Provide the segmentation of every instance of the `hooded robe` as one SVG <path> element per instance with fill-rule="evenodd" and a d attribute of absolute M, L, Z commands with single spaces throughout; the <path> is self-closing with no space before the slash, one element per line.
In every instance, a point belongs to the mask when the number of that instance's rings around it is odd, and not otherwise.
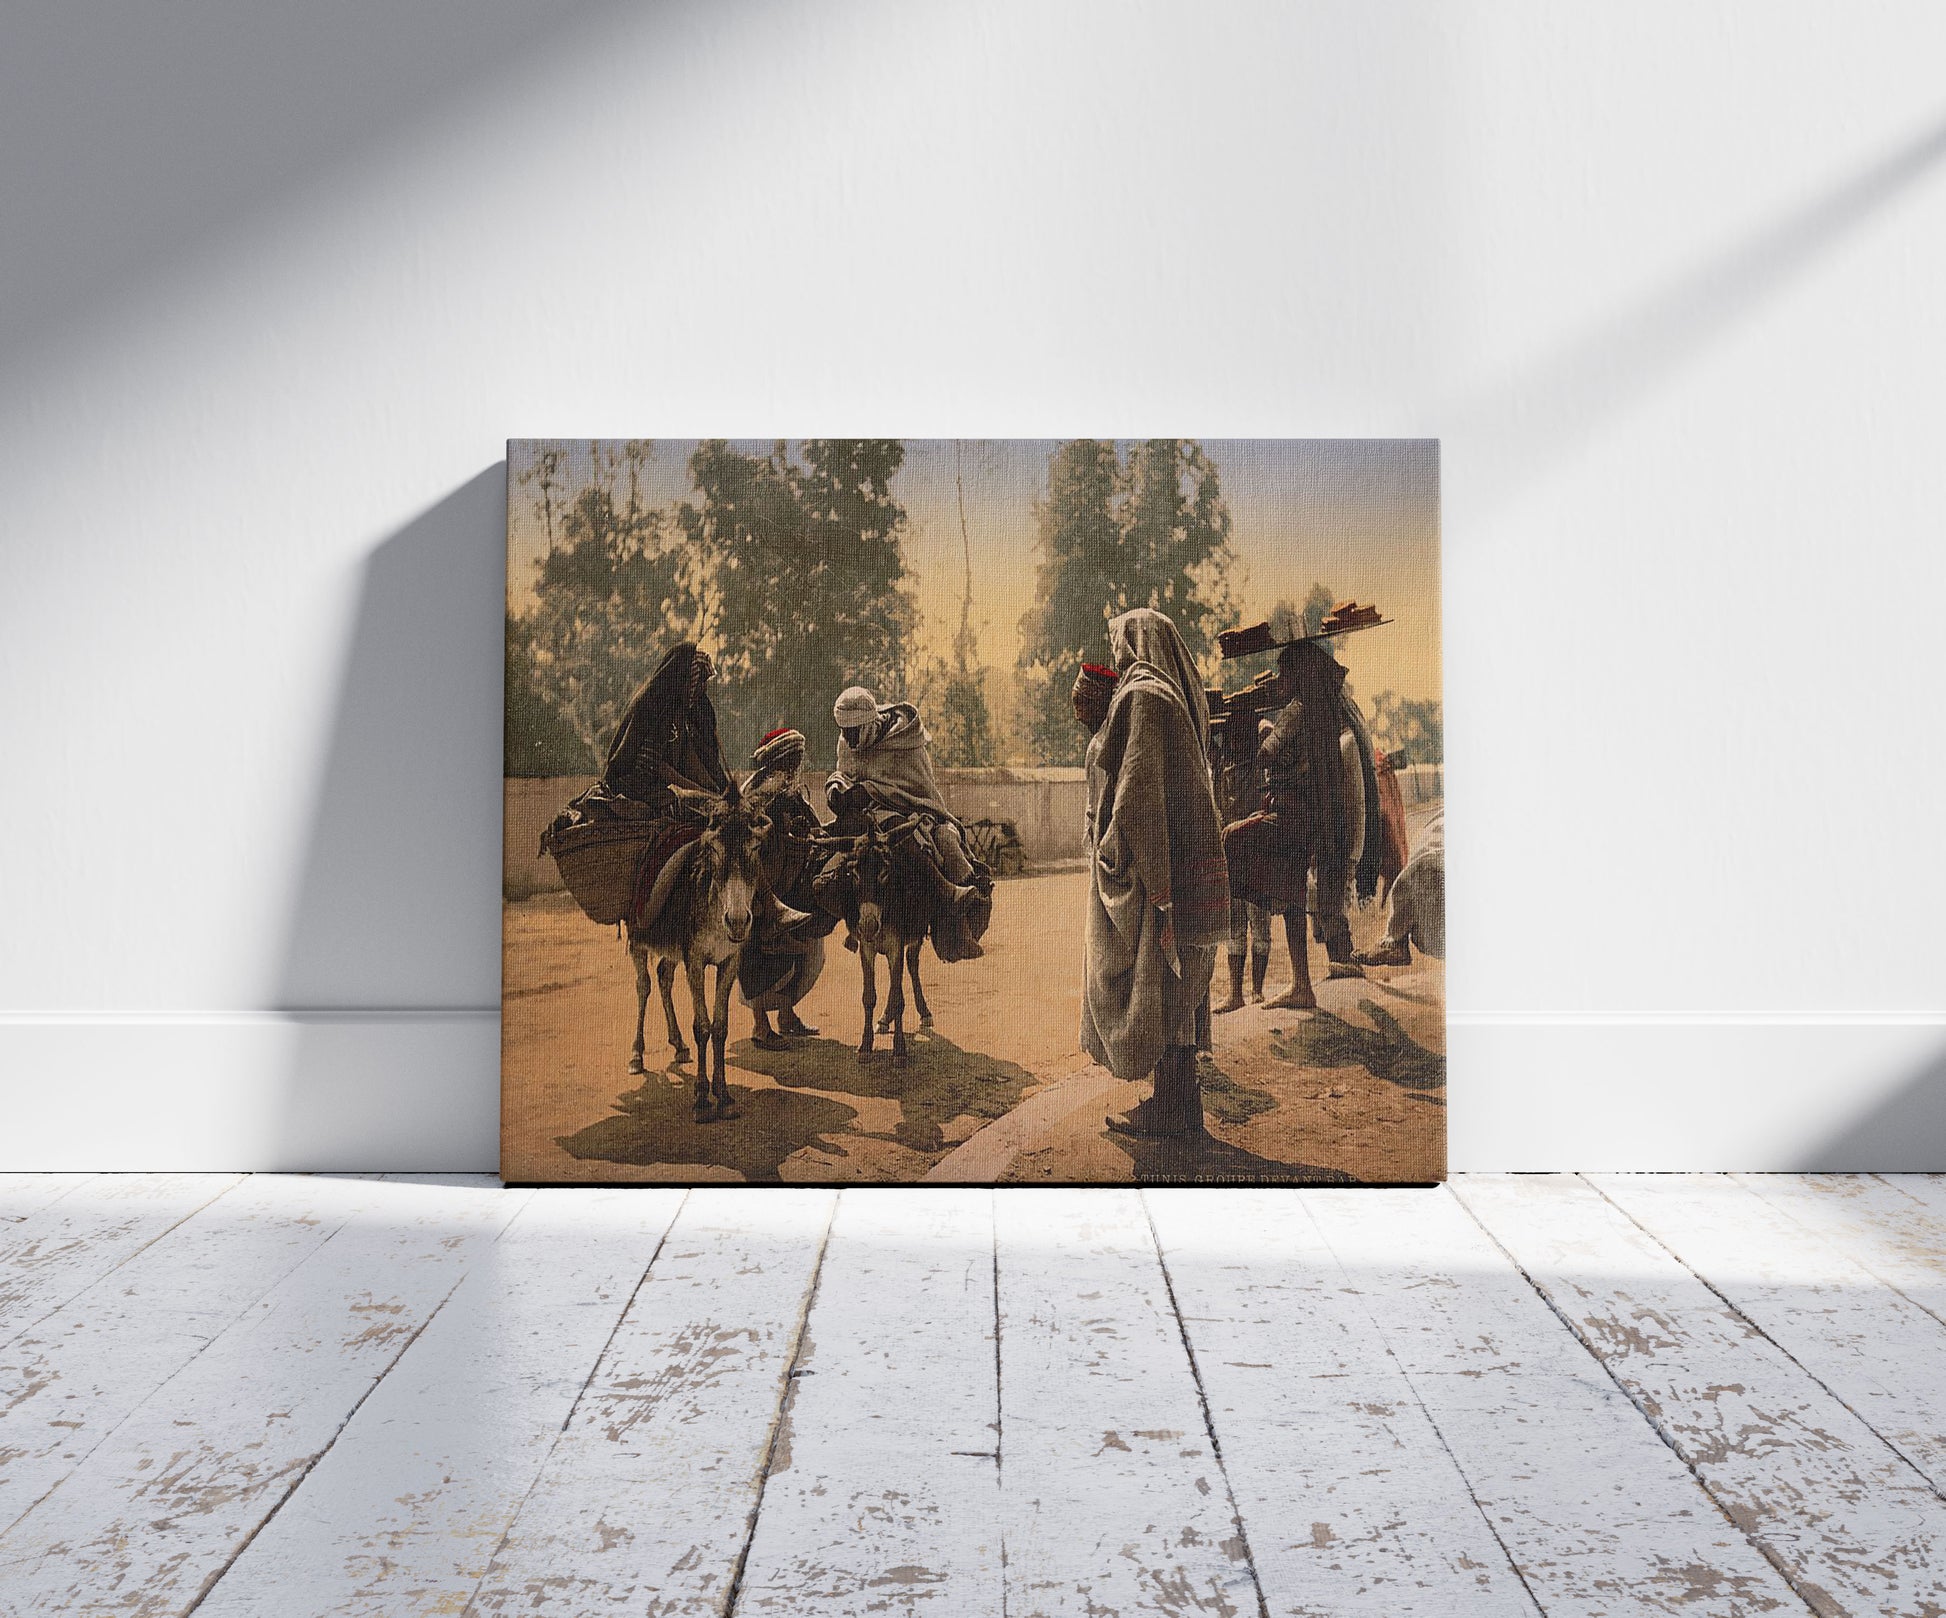
<path fill-rule="evenodd" d="M 673 646 L 629 704 L 610 747 L 601 782 L 610 791 L 662 809 L 673 804 L 673 787 L 720 794 L 727 789 L 730 777 L 722 759 L 715 712 L 706 689 L 692 701 L 689 690 L 699 649 L 686 642 Z"/>
<path fill-rule="evenodd" d="M 1229 938 L 1230 898 L 1219 817 L 1211 786 L 1207 756 L 1208 716 L 1201 678 L 1171 619 L 1150 609 L 1135 609 L 1110 622 L 1110 642 L 1120 677 L 1107 717 L 1088 749 L 1090 888 L 1086 921 L 1081 1041 L 1088 1054 L 1121 1079 L 1141 1079 L 1152 1073 L 1166 1046 L 1194 1046 L 1218 947 Z"/>
<path fill-rule="evenodd" d="M 913 703 L 901 702 L 879 706 L 876 718 L 863 729 L 855 745 L 839 737 L 835 771 L 829 786 L 842 790 L 864 785 L 875 799 L 897 808 L 921 811 L 931 817 L 957 826 L 959 822 L 946 805 L 934 775 L 929 749 L 930 737 Z"/>
<path fill-rule="evenodd" d="M 629 704 L 609 749 L 600 783 L 584 799 L 606 793 L 652 812 L 634 880 L 634 890 L 626 914 L 637 926 L 646 924 L 659 907 L 658 886 L 670 863 L 702 833 L 701 817 L 681 804 L 677 790 L 721 794 L 729 788 L 730 776 L 722 758 L 715 711 L 706 690 L 692 699 L 690 689 L 699 648 L 685 641 L 670 649 Z"/>

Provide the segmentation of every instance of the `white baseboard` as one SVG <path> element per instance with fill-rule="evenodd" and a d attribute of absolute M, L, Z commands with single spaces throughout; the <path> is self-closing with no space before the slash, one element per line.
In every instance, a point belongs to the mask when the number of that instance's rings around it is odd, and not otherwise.
<path fill-rule="evenodd" d="M 0 1013 L 0 1170 L 354 1170 L 491 1171 L 497 1162 L 498 1015 L 489 1008 L 400 1012 Z M 1946 1019 L 1929 1014 L 1761 1016 L 1587 1016 L 1467 1013 L 1452 1018 L 1449 1099 L 1453 1170 L 1814 1170 L 1946 1171 Z"/>
<path fill-rule="evenodd" d="M 1454 1171 L 1946 1171 L 1946 1020 L 1929 1014 L 1891 1015 L 1556 1017 L 1456 1014 L 1450 1027 L 1449 1160 Z"/>
<path fill-rule="evenodd" d="M 0 1168 L 15 1170 L 242 1170 L 491 1171 L 497 1163 L 499 1011 L 489 1008 L 400 1012 L 224 1012 L 169 1014 L 0 1014 Z"/>

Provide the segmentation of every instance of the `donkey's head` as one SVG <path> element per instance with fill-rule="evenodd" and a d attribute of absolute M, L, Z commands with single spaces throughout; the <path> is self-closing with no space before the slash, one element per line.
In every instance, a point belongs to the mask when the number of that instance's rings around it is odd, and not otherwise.
<path fill-rule="evenodd" d="M 741 944 L 751 936 L 755 903 L 762 884 L 761 858 L 763 842 L 770 828 L 768 817 L 742 800 L 740 783 L 734 777 L 711 814 L 698 848 L 709 875 L 708 903 L 719 908 L 720 920 L 731 942 Z"/>
<path fill-rule="evenodd" d="M 892 874 L 891 850 L 880 837 L 876 826 L 869 826 L 857 849 L 854 867 L 854 879 L 858 913 L 855 931 L 860 942 L 869 945 L 876 942 L 882 929 Z"/>

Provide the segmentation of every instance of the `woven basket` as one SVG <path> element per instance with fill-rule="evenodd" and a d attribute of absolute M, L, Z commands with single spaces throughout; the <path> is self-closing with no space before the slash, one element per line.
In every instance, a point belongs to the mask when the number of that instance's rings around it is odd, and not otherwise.
<path fill-rule="evenodd" d="M 640 865 L 657 838 L 652 822 L 602 822 L 552 829 L 543 835 L 542 849 L 553 857 L 566 887 L 589 919 L 604 926 L 621 921 L 630 909 Z"/>

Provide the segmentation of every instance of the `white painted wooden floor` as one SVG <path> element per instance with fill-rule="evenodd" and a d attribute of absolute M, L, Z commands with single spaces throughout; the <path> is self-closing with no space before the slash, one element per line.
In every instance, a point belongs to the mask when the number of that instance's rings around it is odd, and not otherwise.
<path fill-rule="evenodd" d="M 516 1190 L 454 1178 L 0 1175 L 0 1614 L 558 1614 L 1321 1615 L 1946 1614 L 1946 1180 L 1920 1177 L 1474 1177 L 1431 1191 Z"/>

